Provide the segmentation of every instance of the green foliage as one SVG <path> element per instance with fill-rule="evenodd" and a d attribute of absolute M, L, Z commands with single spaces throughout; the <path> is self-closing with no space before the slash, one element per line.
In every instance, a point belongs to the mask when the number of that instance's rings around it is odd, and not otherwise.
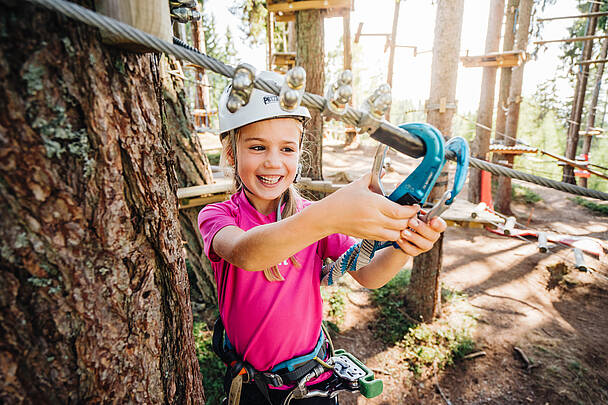
<path fill-rule="evenodd" d="M 379 315 L 375 328 L 377 334 L 385 343 L 395 344 L 402 349 L 403 359 L 410 369 L 417 377 L 437 368 L 441 369 L 475 350 L 475 343 L 470 335 L 474 323 L 472 317 L 466 314 L 457 322 L 450 319 L 430 324 L 417 323 L 407 315 L 404 301 L 410 281 L 411 271 L 403 270 L 385 286 L 371 292 L 372 302 L 378 307 Z M 448 305 L 453 306 L 465 301 L 467 296 L 453 289 L 442 288 L 442 296 Z"/>
<path fill-rule="evenodd" d="M 371 291 L 372 302 L 378 307 L 379 313 L 375 329 L 379 337 L 386 343 L 393 344 L 399 341 L 410 329 L 413 323 L 406 314 L 405 304 L 403 300 L 407 293 L 407 289 L 410 282 L 411 270 L 401 270 L 391 281 L 381 288 Z"/>
<path fill-rule="evenodd" d="M 193 332 L 197 356 L 199 363 L 200 370 L 203 376 L 203 385 L 207 403 L 214 404 L 220 403 L 221 398 L 224 396 L 223 387 L 223 379 L 226 367 L 216 354 L 212 350 L 212 331 L 209 330 L 205 322 L 195 322 Z"/>
<path fill-rule="evenodd" d="M 329 309 L 328 316 L 333 319 L 334 319 L 337 326 L 341 325 L 344 319 L 344 309 L 346 302 L 346 298 L 347 290 L 343 287 L 334 287 L 329 289 L 325 289 L 324 292 L 327 295 L 322 298 L 329 304 Z"/>
<path fill-rule="evenodd" d="M 521 186 L 513 184 L 511 192 L 512 200 L 521 201 L 527 204 L 534 204 L 540 201 L 542 201 L 542 197 L 536 193 L 526 187 Z"/>
<path fill-rule="evenodd" d="M 593 202 L 578 196 L 570 199 L 575 203 L 584 207 L 596 214 L 602 215 L 604 216 L 608 216 L 608 204 L 602 204 Z"/>
<path fill-rule="evenodd" d="M 230 10 L 233 14 L 241 18 L 241 23 L 240 30 L 245 34 L 243 39 L 253 44 L 263 44 L 265 40 L 265 33 L 267 10 L 265 0 L 239 0 L 234 2 Z"/>
<path fill-rule="evenodd" d="M 425 324 L 420 324 L 410 330 L 397 345 L 403 349 L 403 357 L 410 370 L 418 376 L 423 375 L 427 369 L 436 368 L 442 369 L 447 365 L 453 364 L 454 360 L 458 360 L 475 350 L 475 344 L 466 328 L 460 329 L 453 328 L 447 325 L 441 325 L 437 326 Z"/>
<path fill-rule="evenodd" d="M 334 322 L 330 322 L 338 329 L 344 320 L 344 308 L 346 305 L 346 294 L 348 294 L 348 290 L 346 288 L 339 286 L 323 287 L 321 290 L 321 294 L 323 298 L 323 301 L 327 302 L 329 306 L 329 310 L 327 316 Z"/>
<path fill-rule="evenodd" d="M 213 165 L 219 165 L 220 161 L 221 152 L 208 152 L 206 154 L 210 164 Z"/>

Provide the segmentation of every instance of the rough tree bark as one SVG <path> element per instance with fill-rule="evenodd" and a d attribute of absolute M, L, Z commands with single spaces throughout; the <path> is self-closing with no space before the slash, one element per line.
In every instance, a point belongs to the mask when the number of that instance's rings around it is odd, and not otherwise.
<path fill-rule="evenodd" d="M 306 71 L 306 91 L 311 93 L 324 95 L 324 30 L 323 11 L 318 9 L 296 11 L 296 33 L 297 49 L 296 64 L 303 67 Z M 319 112 L 310 110 L 312 118 L 307 125 L 305 133 L 304 146 L 305 153 L 303 161 L 302 175 L 317 180 L 322 180 L 322 152 L 323 130 L 323 118 Z"/>
<path fill-rule="evenodd" d="M 604 71 L 604 63 L 600 63 L 597 70 L 592 98 L 589 107 L 586 127 L 588 131 L 595 126 L 595 121 L 600 90 L 601 88 L 601 83 Z M 592 140 L 592 136 L 586 135 L 583 140 L 582 153 L 584 155 L 588 155 L 590 151 Z M 600 55 L 598 59 L 602 60 L 608 58 L 608 39 L 605 39 L 602 44 Z M 580 185 L 587 188 L 588 182 L 586 177 L 580 177 Z"/>
<path fill-rule="evenodd" d="M 0 308 L 0 403 L 121 403 L 180 404 L 205 402 L 194 345 L 188 286 L 177 211 L 175 158 L 168 131 L 168 114 L 164 113 L 158 54 L 132 55 L 101 45 L 98 31 L 23 2 L 14 9 L 0 2 L 0 94 L 0 186 Z"/>
<path fill-rule="evenodd" d="M 520 64 L 522 65 L 513 68 L 509 92 L 507 119 L 505 129 L 504 145 L 513 146 L 516 140 L 519 118 L 520 105 L 522 100 L 521 96 L 525 63 Z M 517 33 L 516 34 L 516 49 L 525 51 L 527 47 L 529 35 L 529 31 L 532 9 L 534 4 L 533 0 L 521 0 L 519 9 Z M 496 210 L 507 215 L 513 215 L 510 208 L 511 200 L 511 179 L 504 176 L 499 176 L 495 205 Z M 514 155 L 505 156 L 506 166 L 512 167 L 513 163 Z"/>
<path fill-rule="evenodd" d="M 481 125 L 476 127 L 476 136 L 471 146 L 471 156 L 484 160 L 488 158 L 494 107 L 494 99 L 496 84 L 496 67 L 484 67 L 483 70 L 480 99 L 477 118 L 477 123 Z M 502 18 L 504 14 L 504 0 L 492 0 L 490 3 L 485 48 L 485 55 L 494 52 L 498 52 L 500 43 L 500 36 L 502 24 Z M 479 203 L 481 198 L 481 170 L 470 167 L 469 172 L 468 199 L 474 203 Z"/>
<path fill-rule="evenodd" d="M 459 59 L 461 30 L 462 26 L 463 0 L 439 0 L 436 7 L 437 11 L 434 36 L 431 85 L 429 101 L 429 105 L 438 105 L 444 97 L 447 105 L 455 104 L 456 84 Z M 441 298 L 439 280 L 439 276 L 442 264 L 443 234 L 430 251 L 414 258 L 411 281 L 407 298 L 407 307 L 413 316 L 426 322 L 432 321 L 434 317 L 439 315 Z M 444 113 L 437 109 L 432 109 L 427 112 L 427 121 L 441 131 L 446 138 L 452 137 L 452 120 L 455 113 L 455 108 L 448 108 Z M 439 196 L 445 192 L 447 183 L 447 171 L 441 175 L 429 199 Z"/>
<path fill-rule="evenodd" d="M 590 64 L 581 65 L 577 77 L 574 96 L 573 100 L 565 151 L 565 157 L 574 161 L 576 155 L 576 151 L 578 146 L 579 136 L 580 122 L 582 118 L 582 112 L 584 104 L 590 66 Z M 574 167 L 566 164 L 563 168 L 563 174 L 562 181 L 573 184 L 575 184 Z M 592 55 L 593 41 L 584 41 L 581 60 L 590 60 Z M 585 36 L 594 36 L 598 19 L 594 17 L 588 18 Z M 599 11 L 599 3 L 596 2 L 591 4 L 590 11 L 591 13 Z"/>

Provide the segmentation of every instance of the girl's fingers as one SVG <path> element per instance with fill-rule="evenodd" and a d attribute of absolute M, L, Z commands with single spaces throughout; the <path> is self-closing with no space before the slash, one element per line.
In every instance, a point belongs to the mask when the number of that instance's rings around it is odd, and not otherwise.
<path fill-rule="evenodd" d="M 441 233 L 445 228 L 445 222 L 440 218 L 433 218 L 430 224 L 426 224 L 417 218 L 411 218 L 408 225 L 417 233 L 426 239 L 430 240 L 433 243 L 439 239 Z"/>
<path fill-rule="evenodd" d="M 429 251 L 433 246 L 435 240 L 431 240 L 422 236 L 422 235 L 418 234 L 406 229 L 401 232 L 401 238 L 408 242 L 412 244 L 423 251 Z"/>
<path fill-rule="evenodd" d="M 400 205 L 385 198 L 383 200 L 379 208 L 380 208 L 381 213 L 388 217 L 396 219 L 411 218 L 415 216 L 420 210 L 420 207 L 417 205 L 407 206 L 409 205 Z"/>
<path fill-rule="evenodd" d="M 402 251 L 408 255 L 413 257 L 418 255 L 424 252 L 423 250 L 404 239 L 402 238 L 401 238 L 396 241 Z"/>

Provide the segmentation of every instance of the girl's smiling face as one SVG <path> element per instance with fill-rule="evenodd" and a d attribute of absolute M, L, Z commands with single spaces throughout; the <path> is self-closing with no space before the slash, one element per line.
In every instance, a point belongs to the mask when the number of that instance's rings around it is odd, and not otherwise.
<path fill-rule="evenodd" d="M 300 140 L 302 132 L 302 124 L 294 118 L 278 118 L 256 122 L 245 126 L 240 129 L 236 147 L 238 175 L 242 181 L 247 196 L 254 207 L 261 213 L 267 215 L 276 210 L 279 198 L 293 182 L 297 172 Z"/>

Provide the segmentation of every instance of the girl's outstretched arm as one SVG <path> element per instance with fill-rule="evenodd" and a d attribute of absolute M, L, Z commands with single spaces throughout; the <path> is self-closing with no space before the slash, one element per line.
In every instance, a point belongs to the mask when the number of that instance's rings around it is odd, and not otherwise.
<path fill-rule="evenodd" d="M 258 226 L 247 231 L 234 226 L 228 226 L 217 232 L 211 244 L 215 253 L 234 265 L 246 270 L 257 271 L 272 267 L 313 243 L 333 233 L 340 233 L 356 237 L 383 241 L 399 239 L 402 231 L 408 224 L 408 219 L 415 215 L 416 209 L 412 207 L 399 205 L 369 190 L 370 175 L 369 174 L 321 200 L 308 206 L 300 212 L 290 217 L 275 223 Z"/>
<path fill-rule="evenodd" d="M 380 250 L 368 265 L 355 272 L 348 273 L 364 287 L 373 289 L 381 287 L 393 278 L 405 265 L 410 257 L 416 256 L 431 249 L 446 227 L 445 221 L 438 217 L 432 219 L 429 224 L 426 224 L 415 217 L 409 219 L 409 227 L 411 230 L 404 229 L 401 233 L 401 237 L 396 241 L 402 249 L 397 249 L 390 247 Z"/>

